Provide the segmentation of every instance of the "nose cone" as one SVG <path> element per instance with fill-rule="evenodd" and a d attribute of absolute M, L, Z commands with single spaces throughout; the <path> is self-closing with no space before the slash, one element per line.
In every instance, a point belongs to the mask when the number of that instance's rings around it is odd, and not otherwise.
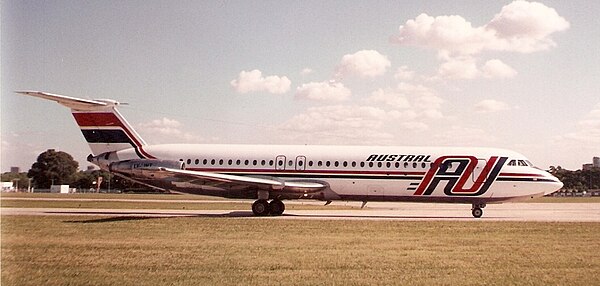
<path fill-rule="evenodd" d="M 549 181 L 548 186 L 544 191 L 544 195 L 547 195 L 555 192 L 561 189 L 564 185 L 559 179 L 549 173 L 546 173 L 546 180 L 548 180 Z"/>

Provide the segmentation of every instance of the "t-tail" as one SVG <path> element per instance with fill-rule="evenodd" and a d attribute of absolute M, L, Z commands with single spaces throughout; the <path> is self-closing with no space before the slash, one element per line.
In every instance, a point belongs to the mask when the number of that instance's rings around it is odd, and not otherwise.
<path fill-rule="evenodd" d="M 54 101 L 66 107 L 70 108 L 76 122 L 80 128 L 82 133 L 89 145 L 93 155 L 97 156 L 101 154 L 130 148 L 134 148 L 140 158 L 144 158 L 153 159 L 154 157 L 145 152 L 143 148 L 147 144 L 123 117 L 116 108 L 120 103 L 114 100 L 104 99 L 89 100 L 54 94 L 36 91 L 18 91 L 17 93 L 45 99 Z"/>

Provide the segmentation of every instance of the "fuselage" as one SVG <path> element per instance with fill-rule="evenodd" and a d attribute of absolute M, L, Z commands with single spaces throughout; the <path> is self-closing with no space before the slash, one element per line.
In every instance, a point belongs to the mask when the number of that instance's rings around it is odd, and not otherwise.
<path fill-rule="evenodd" d="M 223 145 L 167 144 L 143 146 L 143 150 L 132 148 L 117 151 L 95 162 L 105 167 L 112 162 L 134 159 L 139 159 L 141 154 L 147 158 L 183 162 L 185 170 L 257 177 L 273 177 L 288 180 L 297 180 L 321 182 L 329 186 L 326 190 L 314 193 L 278 193 L 278 199 L 293 199 L 308 198 L 326 200 L 452 202 L 461 203 L 489 203 L 537 197 L 556 191 L 562 187 L 562 183 L 552 175 L 533 166 L 523 155 L 509 150 L 489 148 L 352 146 L 261 145 Z M 197 183 L 170 181 L 166 187 L 164 180 L 145 180 L 149 184 L 168 188 L 181 192 L 239 198 L 256 198 L 256 192 L 240 190 L 220 189 L 218 184 L 205 184 L 201 186 Z"/>

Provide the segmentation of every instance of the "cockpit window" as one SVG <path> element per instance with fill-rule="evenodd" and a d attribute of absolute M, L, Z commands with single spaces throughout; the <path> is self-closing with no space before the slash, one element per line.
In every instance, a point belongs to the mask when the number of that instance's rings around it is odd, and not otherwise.
<path fill-rule="evenodd" d="M 517 160 L 513 159 L 512 161 L 511 159 L 507 165 L 510 166 L 534 166 L 527 160 Z"/>

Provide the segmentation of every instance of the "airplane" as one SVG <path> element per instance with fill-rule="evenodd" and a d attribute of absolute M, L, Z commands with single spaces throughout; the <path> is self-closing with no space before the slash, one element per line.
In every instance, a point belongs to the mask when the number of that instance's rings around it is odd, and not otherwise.
<path fill-rule="evenodd" d="M 53 101 L 71 109 L 72 114 L 91 150 L 87 160 L 105 170 L 132 181 L 168 192 L 206 195 L 242 199 L 255 199 L 251 209 L 255 216 L 282 215 L 285 210 L 284 200 L 310 199 L 325 201 L 325 206 L 334 201 L 361 201 L 363 207 L 370 201 L 453 203 L 471 204 L 472 217 L 480 218 L 487 204 L 530 199 L 546 195 L 561 189 L 564 184 L 547 172 L 535 167 L 526 157 L 514 151 L 492 148 L 372 146 L 247 145 L 203 144 L 172 144 L 148 145 L 116 109 L 121 103 L 110 99 L 89 100 L 37 91 L 17 91 L 17 93 Z"/>

